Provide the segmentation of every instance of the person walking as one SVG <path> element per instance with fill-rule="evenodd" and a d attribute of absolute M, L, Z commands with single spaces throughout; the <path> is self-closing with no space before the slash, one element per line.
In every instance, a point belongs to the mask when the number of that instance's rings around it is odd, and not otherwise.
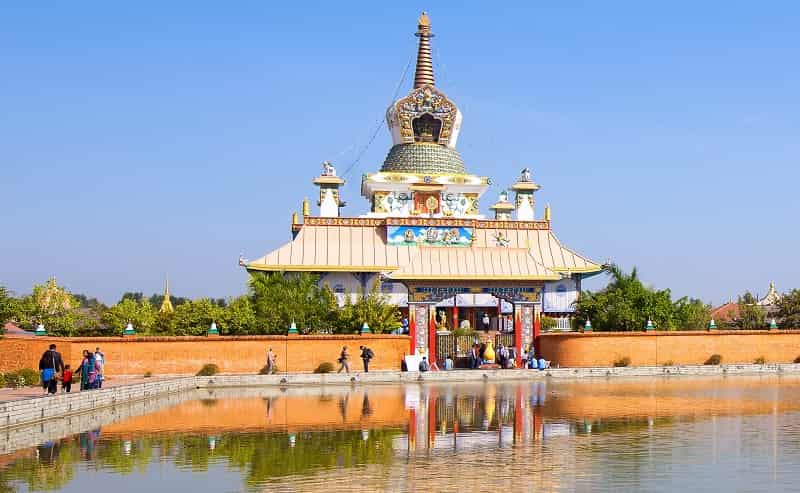
<path fill-rule="evenodd" d="M 62 377 L 62 392 L 67 393 L 71 393 L 71 386 L 73 375 L 70 365 L 65 365 Z"/>
<path fill-rule="evenodd" d="M 484 332 L 488 332 L 490 328 L 490 319 L 488 314 L 484 312 L 482 319 L 482 323 Z"/>
<path fill-rule="evenodd" d="M 275 355 L 271 347 L 268 350 L 266 360 L 267 374 L 271 374 L 274 373 L 275 367 Z"/>
<path fill-rule="evenodd" d="M 47 393 L 52 395 L 57 392 L 57 381 L 58 375 L 63 371 L 64 366 L 61 354 L 57 352 L 55 344 L 50 344 L 49 349 L 44 352 L 41 357 L 39 363 L 39 367 L 43 389 Z"/>
<path fill-rule="evenodd" d="M 419 372 L 425 372 L 429 371 L 430 367 L 426 357 L 422 357 L 422 359 L 419 364 L 419 369 L 418 367 Z"/>
<path fill-rule="evenodd" d="M 375 356 L 371 349 L 366 346 L 360 346 L 361 354 L 360 356 L 363 361 L 364 371 L 365 373 L 369 371 L 369 364 L 370 360 Z"/>
<path fill-rule="evenodd" d="M 83 352 L 83 358 L 80 365 L 81 377 L 81 383 L 80 390 L 83 391 L 92 389 L 95 383 L 97 373 L 96 369 L 96 365 L 93 353 L 85 349 Z"/>
<path fill-rule="evenodd" d="M 104 379 L 104 370 L 106 361 L 104 354 L 97 346 L 94 355 L 96 369 L 97 373 L 94 388 L 98 389 L 102 388 L 102 386 Z"/>
<path fill-rule="evenodd" d="M 347 351 L 347 346 L 343 346 L 338 361 L 340 363 L 340 367 L 337 373 L 339 373 L 344 369 L 348 375 L 350 371 L 349 364 L 349 355 Z"/>

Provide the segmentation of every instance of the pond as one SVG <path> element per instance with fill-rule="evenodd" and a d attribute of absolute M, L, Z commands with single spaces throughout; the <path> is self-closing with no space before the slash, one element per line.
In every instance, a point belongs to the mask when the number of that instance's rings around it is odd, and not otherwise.
<path fill-rule="evenodd" d="M 138 492 L 339 491 L 343 489 L 377 491 L 788 491 L 800 482 L 800 378 L 769 376 L 736 378 L 660 378 L 433 385 L 264 388 L 199 390 L 81 417 L 55 421 L 30 430 L 2 431 L 7 453 L 0 456 L 0 491 Z M 56 434 L 46 443 L 24 443 L 44 433 Z"/>

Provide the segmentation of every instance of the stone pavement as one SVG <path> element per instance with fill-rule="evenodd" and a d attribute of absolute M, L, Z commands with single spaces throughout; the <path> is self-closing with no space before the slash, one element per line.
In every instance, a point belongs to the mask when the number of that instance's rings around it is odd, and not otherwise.
<path fill-rule="evenodd" d="M 32 387 L 12 388 L 0 388 L 0 403 L 40 397 L 46 397 L 46 393 L 41 386 L 36 386 Z M 175 378 L 173 377 L 153 377 L 149 378 L 139 377 L 116 377 L 104 381 L 103 388 L 110 388 L 147 382 Z M 79 389 L 80 385 L 73 384 L 71 389 L 73 394 L 80 393 Z M 58 391 L 58 395 L 62 394 L 61 387 L 59 383 Z"/>

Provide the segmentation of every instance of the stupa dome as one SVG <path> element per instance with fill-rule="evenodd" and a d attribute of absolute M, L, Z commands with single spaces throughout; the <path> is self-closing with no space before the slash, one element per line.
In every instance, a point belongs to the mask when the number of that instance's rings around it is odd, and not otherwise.
<path fill-rule="evenodd" d="M 436 87 L 434 77 L 430 49 L 431 30 L 428 15 L 423 12 L 418 22 L 419 47 L 416 66 L 414 87 L 408 95 L 392 103 L 387 110 L 386 115 L 387 124 L 392 136 L 393 144 L 381 170 L 385 172 L 397 172 L 443 174 L 462 174 L 466 173 L 462 159 L 455 148 L 462 121 L 462 115 L 455 103 Z"/>

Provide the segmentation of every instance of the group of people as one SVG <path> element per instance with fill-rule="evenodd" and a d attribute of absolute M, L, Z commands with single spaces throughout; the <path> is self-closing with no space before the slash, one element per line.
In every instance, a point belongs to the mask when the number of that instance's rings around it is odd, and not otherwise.
<path fill-rule="evenodd" d="M 343 369 L 348 375 L 350 372 L 350 367 L 349 363 L 350 355 L 348 351 L 347 346 L 343 346 L 337 361 L 340 365 L 337 373 L 340 373 Z M 365 373 L 369 371 L 369 363 L 375 356 L 374 352 L 368 347 L 363 345 L 359 346 L 360 354 L 360 358 L 362 359 L 364 371 Z"/>
<path fill-rule="evenodd" d="M 61 354 L 57 352 L 55 344 L 50 344 L 49 348 L 42 355 L 39 362 L 40 377 L 45 394 L 53 395 L 57 393 L 59 380 L 62 386 L 62 392 L 70 393 L 73 381 L 78 377 L 81 391 L 101 388 L 104 380 L 105 355 L 98 346 L 94 352 L 83 350 L 82 359 L 77 369 L 77 376 L 73 371 L 70 365 L 65 365 Z"/>

